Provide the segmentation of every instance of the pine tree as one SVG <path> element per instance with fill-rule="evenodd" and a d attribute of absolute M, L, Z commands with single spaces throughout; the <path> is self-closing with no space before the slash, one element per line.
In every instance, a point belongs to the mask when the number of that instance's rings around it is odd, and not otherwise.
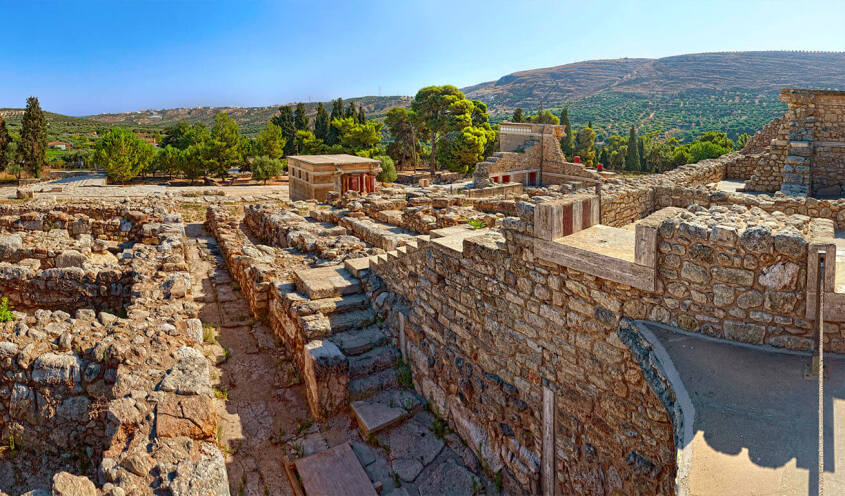
<path fill-rule="evenodd" d="M 314 133 L 317 138 L 325 142 L 326 142 L 328 137 L 330 124 L 329 120 L 329 116 L 325 108 L 322 103 L 318 104 L 317 112 L 314 123 Z"/>
<path fill-rule="evenodd" d="M 285 156 L 296 154 L 296 144 L 295 140 L 296 134 L 296 129 L 294 123 L 294 119 L 293 112 L 290 106 L 283 106 L 279 108 L 279 114 L 272 119 L 275 124 L 281 128 L 283 137 L 285 138 L 285 145 L 284 152 Z"/>
<path fill-rule="evenodd" d="M 340 143 L 340 134 L 337 128 L 331 125 L 332 121 L 344 118 L 344 106 L 342 98 L 339 98 L 333 102 L 332 109 L 329 119 L 329 125 L 327 137 L 325 141 L 327 145 L 332 146 Z"/>
<path fill-rule="evenodd" d="M 517 108 L 513 113 L 511 121 L 515 123 L 520 123 L 524 122 L 523 108 Z"/>
<path fill-rule="evenodd" d="M 574 154 L 575 146 L 575 136 L 572 129 L 568 114 L 568 110 L 564 107 L 561 111 L 560 120 L 561 125 L 565 125 L 565 135 L 561 140 L 561 148 L 565 156 L 571 160 Z"/>
<path fill-rule="evenodd" d="M 0 117 L 0 169 L 4 169 L 6 167 L 7 163 L 6 155 L 8 147 L 11 142 L 11 136 L 8 131 L 6 124 L 1 115 Z"/>
<path fill-rule="evenodd" d="M 640 164 L 638 143 L 636 130 L 633 124 L 630 129 L 627 145 L 627 152 L 624 165 L 625 170 L 632 171 L 640 171 Z"/>
<path fill-rule="evenodd" d="M 44 114 L 36 97 L 28 97 L 27 104 L 22 121 L 21 140 L 21 153 L 23 160 L 24 168 L 30 171 L 36 178 L 40 177 L 41 172 L 46 161 L 46 134 L 47 126 Z"/>
<path fill-rule="evenodd" d="M 306 109 L 304 103 L 298 103 L 296 106 L 294 116 L 294 124 L 296 130 L 309 130 L 309 122 Z"/>

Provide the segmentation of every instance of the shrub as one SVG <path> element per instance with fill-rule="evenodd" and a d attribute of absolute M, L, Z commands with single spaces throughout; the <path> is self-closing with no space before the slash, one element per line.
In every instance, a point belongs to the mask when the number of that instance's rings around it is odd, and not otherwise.
<path fill-rule="evenodd" d="M 0 322 L 9 322 L 14 320 L 14 315 L 11 308 L 8 303 L 8 298 L 4 297 L 0 301 Z"/>
<path fill-rule="evenodd" d="M 379 160 L 381 163 L 382 171 L 378 174 L 377 179 L 382 182 L 387 183 L 391 183 L 395 181 L 397 177 L 397 174 L 393 160 L 389 156 L 385 155 L 379 155 L 372 158 Z"/>
<path fill-rule="evenodd" d="M 252 172 L 252 178 L 256 180 L 263 180 L 265 185 L 268 179 L 279 176 L 282 172 L 283 166 L 281 162 L 277 159 L 273 159 L 267 156 L 260 156 L 255 158 L 251 166 Z"/>

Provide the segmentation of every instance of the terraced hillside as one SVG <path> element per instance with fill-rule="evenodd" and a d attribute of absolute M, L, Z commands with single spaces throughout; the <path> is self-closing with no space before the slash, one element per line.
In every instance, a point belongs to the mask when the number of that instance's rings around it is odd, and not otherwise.
<path fill-rule="evenodd" d="M 707 130 L 723 130 L 733 137 L 745 132 L 751 134 L 785 111 L 785 106 L 778 101 L 777 92 L 784 87 L 827 88 L 845 88 L 845 53 L 787 52 L 733 52 L 683 55 L 656 59 L 594 60 L 509 74 L 497 80 L 463 88 L 467 96 L 486 102 L 493 115 L 501 119 L 518 107 L 534 112 L 541 104 L 556 111 L 563 105 L 569 107 L 573 126 L 580 127 L 592 121 L 600 139 L 609 134 L 625 134 L 632 123 L 644 131 L 657 131 L 686 140 Z"/>
<path fill-rule="evenodd" d="M 227 112 L 239 124 L 241 131 L 247 134 L 255 134 L 269 120 L 278 113 L 279 105 L 259 107 L 203 107 L 148 110 L 126 113 L 102 114 L 88 116 L 90 120 L 125 126 L 151 125 L 158 126 L 165 126 L 184 121 L 191 123 L 202 122 L 211 126 L 215 112 L 222 111 Z M 395 106 L 409 106 L 411 98 L 404 96 L 367 96 L 343 100 L 347 106 L 349 102 L 354 102 L 357 108 L 362 105 L 369 118 L 380 118 L 391 108 Z M 309 116 L 313 117 L 316 113 L 318 102 L 305 103 Z M 323 102 L 329 112 L 331 109 L 331 102 Z"/>

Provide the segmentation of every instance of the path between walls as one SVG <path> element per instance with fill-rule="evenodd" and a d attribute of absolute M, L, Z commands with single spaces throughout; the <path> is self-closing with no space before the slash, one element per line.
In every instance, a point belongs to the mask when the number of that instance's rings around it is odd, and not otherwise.
<path fill-rule="evenodd" d="M 255 322 L 237 285 L 230 277 L 216 241 L 201 224 L 187 224 L 186 231 L 189 241 L 189 261 L 192 277 L 194 299 L 199 306 L 199 315 L 204 325 L 204 352 L 216 366 L 212 373 L 218 417 L 218 443 L 225 454 L 231 495 L 294 495 L 282 468 L 283 439 L 309 424 L 311 419 L 303 386 L 299 385 L 294 365 L 270 329 L 262 323 Z"/>

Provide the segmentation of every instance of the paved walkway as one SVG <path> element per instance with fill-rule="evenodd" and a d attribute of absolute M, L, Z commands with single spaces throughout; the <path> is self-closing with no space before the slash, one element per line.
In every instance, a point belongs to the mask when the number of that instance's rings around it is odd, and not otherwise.
<path fill-rule="evenodd" d="M 649 325 L 676 367 L 695 408 L 694 435 L 691 443 L 680 448 L 692 451 L 687 487 L 689 495 L 818 495 L 818 383 L 816 378 L 805 379 L 804 372 L 810 356 L 739 345 L 674 331 L 661 327 Z M 828 373 L 824 386 L 824 495 L 845 495 L 845 356 L 825 355 L 825 363 Z"/>
<path fill-rule="evenodd" d="M 251 200 L 257 197 L 266 196 L 275 198 L 288 199 L 288 185 L 245 185 L 223 186 L 171 186 L 156 184 L 139 184 L 124 186 L 106 184 L 105 174 L 99 173 L 78 175 L 32 185 L 37 197 L 47 195 L 62 199 L 143 197 L 154 195 L 168 195 L 194 197 L 203 195 L 210 190 L 225 192 L 225 197 L 210 196 L 211 200 L 224 199 L 228 200 L 237 199 L 244 199 Z M 0 191 L 0 198 L 16 198 L 17 186 L 1 186 Z"/>
<path fill-rule="evenodd" d="M 282 468 L 285 437 L 312 424 L 303 386 L 291 384 L 297 380 L 294 364 L 271 330 L 263 323 L 255 322 L 243 297 L 231 279 L 215 239 L 207 233 L 202 224 L 188 224 L 186 230 L 189 240 L 189 260 L 193 283 L 192 292 L 200 308 L 200 316 L 208 337 L 203 351 L 217 365 L 212 374 L 219 420 L 218 443 L 225 455 L 231 495 L 293 495 L 292 489 Z"/>

